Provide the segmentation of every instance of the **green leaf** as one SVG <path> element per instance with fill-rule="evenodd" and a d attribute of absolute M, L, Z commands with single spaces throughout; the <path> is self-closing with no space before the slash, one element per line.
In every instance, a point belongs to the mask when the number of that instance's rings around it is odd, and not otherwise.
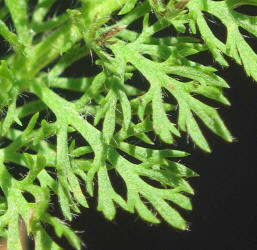
<path fill-rule="evenodd" d="M 43 20 L 43 19 L 50 8 L 55 1 L 56 0 L 39 0 L 36 6 L 35 10 L 33 14 L 32 20 L 33 24 L 35 22 L 42 22 Z"/>
<path fill-rule="evenodd" d="M 70 154 L 73 156 L 81 156 L 92 152 L 92 148 L 89 146 L 81 146 L 83 147 L 78 147 L 78 148 L 71 150 L 70 148 Z"/>
<path fill-rule="evenodd" d="M 87 191 L 91 197 L 92 195 L 93 197 L 93 193 L 94 179 L 95 175 L 98 171 L 100 168 L 105 166 L 104 160 L 103 152 L 102 152 L 94 158 L 94 161 L 91 167 L 88 172 L 87 176 L 86 187 Z"/>
<path fill-rule="evenodd" d="M 30 170 L 28 175 L 23 179 L 23 183 L 24 182 L 32 184 L 35 179 L 36 179 L 38 175 L 46 165 L 46 160 L 44 156 L 40 153 L 38 153 L 36 163 L 35 163 L 30 155 L 26 153 L 25 156 L 27 160 L 29 167 L 30 165 Z"/>
<path fill-rule="evenodd" d="M 39 113 L 35 113 L 30 120 L 29 123 L 23 133 L 24 138 L 25 137 L 30 135 L 30 132 L 31 134 L 33 130 L 39 117 Z"/>
<path fill-rule="evenodd" d="M 131 122 L 131 118 L 132 114 L 131 111 L 131 106 L 128 98 L 124 90 L 119 90 L 117 94 L 121 105 L 123 117 L 123 125 L 125 130 L 127 130 L 128 129 Z"/>
<path fill-rule="evenodd" d="M 216 110 L 213 108 L 191 97 L 190 104 L 191 102 L 191 108 L 194 112 L 203 122 L 210 130 L 221 137 L 225 140 L 229 142 L 232 142 L 232 137 L 230 133 L 219 116 Z"/>
<path fill-rule="evenodd" d="M 257 38 L 256 26 L 257 22 L 257 16 L 249 16 L 239 13 L 232 9 L 238 6 L 238 2 L 239 1 L 209 1 L 204 3 L 200 0 L 195 1 L 191 1 L 188 5 L 190 18 L 198 25 L 202 37 L 206 43 L 213 55 L 216 60 L 223 65 L 228 66 L 221 54 L 221 52 L 231 57 L 239 64 L 243 65 L 247 75 L 253 77 L 257 82 L 257 55 L 244 39 L 240 33 L 239 28 L 240 27 L 246 30 L 251 33 Z M 218 39 L 215 36 L 208 26 L 207 22 L 203 19 L 203 11 L 204 11 L 216 17 L 226 26 L 227 30 L 227 38 L 225 44 Z M 243 4 L 256 5 L 255 1 L 251 1 L 243 2 L 239 3 L 239 5 Z"/>
<path fill-rule="evenodd" d="M 189 135 L 190 135 L 195 144 L 199 146 L 202 150 L 207 152 L 211 152 L 211 150 L 209 146 L 198 125 L 193 117 L 192 113 L 189 111 L 187 115 L 186 124 L 187 131 Z M 180 112 L 186 112 L 181 110 Z"/>
<path fill-rule="evenodd" d="M 94 126 L 96 126 L 99 122 L 105 115 L 111 105 L 112 101 L 113 103 L 113 98 L 116 102 L 116 97 L 114 92 L 113 91 L 109 91 L 109 92 L 105 98 L 101 101 L 100 106 L 97 107 L 97 111 L 94 120 Z"/>
<path fill-rule="evenodd" d="M 165 86 L 165 88 L 177 99 L 179 106 L 179 118 L 178 122 L 179 128 L 183 131 L 187 131 L 197 145 L 205 151 L 210 152 L 209 146 L 192 114 L 191 110 L 197 114 L 212 131 L 226 140 L 232 142 L 232 137 L 219 117 L 214 108 L 206 105 L 198 101 L 190 95 L 190 91 L 192 91 L 192 85 L 188 85 L 168 76 L 166 65 L 162 68 L 163 64 L 158 66 L 159 63 L 153 62 L 151 60 L 147 59 L 133 51 L 130 47 L 121 43 L 114 45 L 119 47 L 122 52 L 131 63 L 142 72 L 142 73 L 148 80 L 151 86 L 150 90 L 148 92 L 148 99 L 143 103 L 148 103 L 152 97 L 153 117 L 153 127 L 156 133 L 159 134 L 162 140 L 167 143 L 172 143 L 172 139 L 170 131 L 178 136 L 178 132 L 169 121 L 162 106 L 161 87 Z M 201 73 L 197 68 L 196 70 L 192 68 L 192 72 L 196 74 L 189 77 L 195 78 L 203 85 L 214 85 L 216 79 L 220 82 L 218 86 L 227 86 L 225 82 L 211 73 L 212 69 L 208 68 L 204 69 L 209 74 Z M 187 74 L 183 67 L 177 67 L 176 74 L 184 76 Z M 144 104 L 139 114 L 140 118 L 143 116 L 146 104 Z M 170 67 L 169 72 L 174 68 Z M 200 105 L 196 105 L 197 102 Z"/>
<path fill-rule="evenodd" d="M 169 189 L 165 190 L 153 187 L 143 181 L 135 171 L 136 165 L 129 162 L 122 157 L 117 155 L 111 150 L 108 158 L 111 163 L 115 165 L 116 169 L 121 176 L 125 182 L 127 187 L 128 193 L 128 205 L 130 210 L 134 212 L 134 208 L 139 208 L 144 209 L 138 214 L 145 219 L 153 223 L 158 223 L 158 221 L 150 211 L 145 208 L 142 200 L 137 198 L 141 195 L 148 200 L 157 212 L 170 224 L 176 228 L 180 229 L 185 230 L 187 226 L 185 220 L 180 216 L 178 212 L 169 205 L 165 200 L 166 198 L 172 199 L 172 195 L 169 193 L 178 192 L 176 189 Z M 187 209 L 191 209 L 187 202 L 184 200 L 182 205 Z M 177 201 L 174 196 L 172 201 Z M 141 203 L 141 206 L 138 206 L 138 203 Z"/>
<path fill-rule="evenodd" d="M 25 0 L 5 0 L 5 2 L 10 12 L 18 34 L 20 39 L 24 45 L 30 45 L 32 39 L 31 38 L 29 23 L 29 21 L 27 11 L 27 1 Z M 16 7 L 19 6 L 19 8 Z"/>
<path fill-rule="evenodd" d="M 210 67 L 198 66 L 199 65 L 191 66 L 178 66 L 174 65 L 167 67 L 168 68 L 164 71 L 169 74 L 174 74 L 178 76 L 186 77 L 195 81 L 195 82 L 199 82 L 202 86 L 213 86 L 227 88 L 229 87 L 225 80 L 218 76 L 214 74 L 211 71 Z M 168 65 L 168 61 L 167 59 L 167 63 Z"/>
<path fill-rule="evenodd" d="M 24 53 L 24 49 L 25 47 L 22 43 L 18 38 L 15 33 L 11 32 L 6 25 L 1 19 L 0 22 L 0 34 L 4 39 L 8 41 L 13 48 L 19 53 Z"/>
<path fill-rule="evenodd" d="M 134 136 L 140 139 L 146 143 L 149 144 L 153 144 L 152 140 L 144 133 L 152 130 L 152 124 L 148 116 L 144 121 L 140 123 L 134 124 L 131 122 L 128 130 L 122 129 L 118 132 L 115 135 L 114 140 L 121 141 L 122 141 L 130 137 Z"/>
<path fill-rule="evenodd" d="M 62 124 L 57 135 L 57 166 L 56 166 L 60 180 L 65 187 L 66 185 L 66 191 L 70 190 L 73 194 L 76 201 L 80 204 L 85 207 L 88 207 L 88 205 L 84 195 L 81 189 L 79 182 L 77 178 L 74 174 L 73 170 L 70 164 L 70 161 L 68 157 L 67 133 L 67 126 L 64 124 Z"/>
<path fill-rule="evenodd" d="M 129 191 L 128 189 L 128 203 L 130 207 L 131 210 L 134 211 L 134 207 L 142 219 L 151 223 L 160 223 L 159 219 L 157 219 L 153 213 L 141 200 L 138 193 L 130 189 Z"/>
<path fill-rule="evenodd" d="M 108 103 L 109 105 L 106 112 L 103 124 L 103 136 L 107 144 L 109 144 L 113 136 L 115 129 L 115 124 L 116 124 L 115 120 L 116 114 L 115 116 L 116 110 L 116 101 L 117 101 L 115 97 L 113 96 Z"/>
<path fill-rule="evenodd" d="M 180 135 L 178 131 L 172 123 L 168 119 L 162 104 L 162 96 L 161 89 L 159 88 L 155 88 L 152 102 L 153 114 L 153 128 L 156 134 L 160 135 L 161 140 L 167 143 L 173 143 L 173 139 L 171 135 L 171 133 L 176 135 L 176 137 Z"/>
<path fill-rule="evenodd" d="M 153 88 L 151 89 L 150 87 L 149 91 L 147 91 L 144 95 L 140 96 L 137 100 L 138 111 L 137 112 L 139 118 L 142 122 L 144 119 L 145 111 L 148 103 L 150 103 L 153 97 L 153 93 L 154 89 Z"/>
<path fill-rule="evenodd" d="M 138 0 L 127 0 L 125 4 L 118 14 L 118 15 L 122 15 L 126 14 L 131 11 L 134 7 Z"/>
<path fill-rule="evenodd" d="M 7 114 L 2 125 L 2 129 L 1 134 L 4 135 L 7 133 L 9 128 L 10 128 L 14 121 L 19 125 L 22 126 L 22 124 L 18 117 L 18 116 L 16 108 L 16 100 L 13 100 L 9 106 L 8 109 Z"/>
<path fill-rule="evenodd" d="M 65 225 L 58 219 L 54 217 L 50 216 L 48 216 L 44 218 L 46 222 L 47 222 L 53 226 L 55 230 L 56 235 L 60 238 L 63 236 L 65 236 L 68 240 L 71 245 L 76 249 L 80 249 L 81 242 L 80 241 L 80 240 L 72 230 Z"/>
<path fill-rule="evenodd" d="M 65 192 L 65 190 L 60 182 L 58 184 L 58 195 L 61 208 L 62 212 L 66 219 L 68 219 L 70 222 L 72 219 L 72 215 L 70 209 L 70 203 L 68 198 L 67 197 L 68 195 L 66 190 Z"/>
<path fill-rule="evenodd" d="M 188 155 L 188 153 L 182 151 L 176 150 L 156 150 L 148 148 L 138 146 L 134 145 L 124 142 L 120 142 L 118 146 L 121 150 L 134 157 L 141 161 L 145 161 L 157 164 L 165 164 L 168 162 L 164 159 L 170 157 L 176 157 L 176 158 L 180 157 L 184 157 Z"/>
<path fill-rule="evenodd" d="M 108 175 L 107 170 L 105 166 L 103 166 L 99 169 L 98 174 L 98 205 L 97 207 L 98 211 L 102 211 L 107 219 L 111 220 L 114 218 L 116 209 L 115 210 L 114 201 L 118 204 L 124 209 L 127 210 L 127 206 L 125 201 L 121 198 L 121 196 L 114 191 L 110 182 Z"/>
<path fill-rule="evenodd" d="M 217 101 L 225 105 L 230 105 L 230 103 L 227 99 L 226 96 L 225 98 L 222 92 L 222 89 L 218 87 L 206 86 L 197 86 L 196 88 L 192 89 L 192 92 L 190 93 L 195 93 L 200 94 L 206 97 Z"/>
<path fill-rule="evenodd" d="M 61 250 L 62 248 L 55 243 L 52 239 L 46 232 L 44 228 L 40 225 L 37 225 L 37 229 L 35 233 L 34 234 L 36 244 L 35 245 L 35 250 L 45 250 L 45 248 L 53 250 Z"/>

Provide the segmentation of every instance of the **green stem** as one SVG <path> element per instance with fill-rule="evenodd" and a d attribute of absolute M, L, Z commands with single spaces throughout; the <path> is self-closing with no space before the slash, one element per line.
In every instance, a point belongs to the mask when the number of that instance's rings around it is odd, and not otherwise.
<path fill-rule="evenodd" d="M 89 37 L 88 41 L 92 38 L 93 34 L 105 23 L 107 22 L 110 15 L 115 11 L 122 7 L 126 0 L 118 0 L 94 1 L 90 0 L 84 5 L 82 9 L 83 19 L 83 30 L 81 30 L 75 25 L 71 23 L 65 23 L 56 31 L 50 36 L 44 40 L 34 47 L 32 49 L 29 53 L 30 53 L 30 61 L 25 58 L 20 59 L 16 59 L 13 63 L 15 66 L 16 75 L 19 75 L 20 78 L 25 79 L 29 78 L 32 79 L 41 69 L 45 67 L 59 56 L 66 52 L 78 41 L 82 38 L 82 32 L 84 37 Z"/>

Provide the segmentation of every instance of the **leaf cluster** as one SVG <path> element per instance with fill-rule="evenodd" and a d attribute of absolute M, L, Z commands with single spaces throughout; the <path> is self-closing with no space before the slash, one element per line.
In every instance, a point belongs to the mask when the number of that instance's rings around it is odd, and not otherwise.
<path fill-rule="evenodd" d="M 65 221 L 71 221 L 81 207 L 88 207 L 87 196 L 97 196 L 98 202 L 97 208 L 107 219 L 112 220 L 115 216 L 117 206 L 131 213 L 136 212 L 143 219 L 151 223 L 159 223 L 161 218 L 177 229 L 186 230 L 188 226 L 176 207 L 186 210 L 192 210 L 190 196 L 195 193 L 186 179 L 199 175 L 176 160 L 189 154 L 175 148 L 176 139 L 186 133 L 197 147 L 210 153 L 210 147 L 199 126 L 199 121 L 216 135 L 231 143 L 233 139 L 214 106 L 210 105 L 208 99 L 224 105 L 231 105 L 222 92 L 229 85 L 217 74 L 217 69 L 194 61 L 189 57 L 204 51 L 210 51 L 214 59 L 223 66 L 228 66 L 225 56 L 230 57 L 243 66 L 247 74 L 257 81 L 257 55 L 240 34 L 239 28 L 243 28 L 256 37 L 257 33 L 256 25 L 257 17 L 249 16 L 238 13 L 235 8 L 242 4 L 257 5 L 255 0 L 237 1 L 233 0 L 219 1 L 204 0 L 178 1 L 149 0 L 145 1 L 129 0 L 79 1 L 53 16 L 51 11 L 59 4 L 54 0 L 39 0 L 31 9 L 26 0 L 0 0 L 0 35 L 9 45 L 12 51 L 0 59 L 0 106 L 1 110 L 0 133 L 2 145 L 0 149 L 0 236 L 7 238 L 8 249 L 22 249 L 19 237 L 19 220 L 23 218 L 28 233 L 34 237 L 35 249 L 62 249 L 48 234 L 44 225 L 48 224 L 53 227 L 58 237 L 65 236 L 76 250 L 81 248 L 81 241 L 67 224 L 50 213 L 51 195 L 56 195 Z M 91 77 L 66 77 L 62 74 L 70 65 L 93 53 L 97 58 L 95 64 L 101 67 L 101 71 Z M 204 16 L 206 12 L 218 18 L 227 28 L 227 42 L 220 41 L 211 30 Z M 127 197 L 121 196 L 113 186 L 109 176 L 114 173 L 123 180 Z M 17 107 L 17 102 L 25 92 L 37 97 Z M 15 178 L 9 170 L 11 164 L 18 173 L 24 166 L 28 172 L 25 176 Z M 142 89 L 139 84 L 133 84 L 138 73 L 147 81 L 148 89 Z M 72 101 L 68 101 L 68 96 L 60 95 L 60 90 L 79 93 L 80 97 Z M 157 32 L 166 31 L 171 27 L 175 28 L 177 35 L 159 37 Z M 131 23 L 142 20 L 142 31 L 138 32 L 130 28 Z M 155 135 L 165 144 L 165 149 L 158 147 L 154 139 Z M 15 30 L 11 29 L 6 16 L 11 17 Z M 48 120 L 44 115 L 49 109 L 53 120 Z M 26 192 L 34 198 L 33 202 L 25 199 Z"/>

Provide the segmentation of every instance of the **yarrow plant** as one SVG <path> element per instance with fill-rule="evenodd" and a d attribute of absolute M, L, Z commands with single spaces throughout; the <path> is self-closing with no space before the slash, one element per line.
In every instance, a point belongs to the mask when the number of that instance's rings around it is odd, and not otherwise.
<path fill-rule="evenodd" d="M 257 56 L 239 32 L 242 28 L 257 38 L 257 17 L 239 13 L 235 9 L 241 5 L 257 6 L 257 0 L 226 0 L 222 1 L 202 0 L 145 0 L 86 0 L 74 1 L 63 11 L 53 14 L 53 7 L 62 6 L 63 1 L 49 0 L 30 1 L 26 0 L 0 0 L 0 35 L 10 49 L 1 57 L 0 72 L 0 101 L 1 109 L 0 132 L 1 139 L 0 158 L 0 236 L 7 239 L 7 250 L 22 249 L 19 237 L 19 221 L 23 220 L 28 234 L 33 237 L 36 249 L 62 249 L 49 235 L 44 225 L 51 225 L 58 237 L 65 236 L 75 249 L 81 249 L 81 241 L 67 225 L 80 210 L 81 206 L 88 207 L 87 196 L 96 196 L 98 203 L 97 209 L 110 221 L 115 217 L 116 205 L 131 213 L 137 213 L 142 219 L 151 223 L 159 223 L 161 219 L 177 229 L 187 230 L 187 223 L 173 205 L 186 210 L 193 209 L 189 197 L 195 193 L 186 179 L 199 175 L 173 158 L 185 157 L 189 154 L 176 149 L 175 139 L 186 133 L 196 146 L 207 152 L 212 151 L 196 120 L 200 121 L 215 134 L 229 142 L 234 140 L 214 107 L 205 100 L 210 99 L 225 105 L 231 105 L 223 94 L 223 89 L 230 86 L 218 75 L 215 68 L 193 61 L 190 56 L 206 51 L 211 53 L 214 60 L 224 67 L 228 65 L 226 58 L 230 57 L 243 67 L 247 75 L 257 81 Z M 63 72 L 76 61 L 93 54 L 92 63 L 99 66 L 101 72 L 89 77 L 65 77 Z M 227 36 L 224 42 L 218 39 L 208 25 L 205 14 L 213 16 L 221 21 L 227 29 Z M 113 171 L 122 179 L 126 188 L 126 197 L 119 194 L 113 187 L 110 176 Z M 49 212 L 51 195 L 56 195 L 66 223 Z M 134 82 L 133 75 L 140 73 L 149 86 L 144 89 Z M 176 30 L 177 35 L 169 36 L 162 32 L 172 28 Z M 131 24 L 136 22 L 141 24 L 141 32 L 136 31 Z M 29 103 L 20 101 L 23 95 L 30 95 Z M 155 142 L 155 136 L 163 143 L 161 150 Z M 75 93 L 80 97 L 70 100 L 69 93 Z M 25 166 L 27 174 L 21 174 Z M 45 117 L 48 111 L 50 119 Z"/>

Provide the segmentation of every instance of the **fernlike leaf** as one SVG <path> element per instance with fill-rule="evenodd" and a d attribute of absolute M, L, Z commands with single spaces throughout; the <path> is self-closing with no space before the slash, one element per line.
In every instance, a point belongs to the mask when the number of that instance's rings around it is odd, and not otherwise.
<path fill-rule="evenodd" d="M 173 141 L 171 134 L 172 133 L 178 136 L 180 135 L 178 131 L 175 127 L 169 120 L 166 114 L 162 104 L 162 97 L 161 88 L 155 87 L 153 92 L 154 92 L 152 101 L 153 117 L 153 128 L 156 134 L 160 135 L 161 140 L 167 143 L 172 143 Z"/>
<path fill-rule="evenodd" d="M 153 115 L 153 127 L 162 140 L 167 143 L 171 143 L 171 135 L 170 131 L 179 137 L 179 135 L 168 119 L 162 107 L 161 87 L 165 87 L 176 99 L 179 105 L 179 115 L 178 126 L 183 131 L 187 131 L 197 145 L 206 152 L 210 151 L 209 146 L 202 133 L 192 113 L 193 112 L 204 122 L 206 126 L 216 134 L 228 141 L 232 141 L 232 137 L 215 109 L 195 99 L 190 93 L 192 90 L 190 89 L 191 84 L 181 82 L 173 78 L 168 76 L 166 72 L 176 73 L 176 75 L 187 76 L 196 81 L 200 85 L 198 86 L 218 85 L 217 89 L 222 86 L 227 87 L 225 82 L 210 72 L 209 67 L 205 70 L 209 73 L 203 73 L 201 74 L 197 67 L 189 67 L 194 74 L 188 75 L 183 67 L 175 66 L 173 71 L 173 66 L 171 65 L 167 68 L 167 62 L 161 63 L 157 63 L 143 57 L 132 49 L 135 45 L 127 46 L 121 43 L 112 46 L 118 46 L 128 61 L 132 63 L 146 78 L 151 86 L 150 90 L 141 99 L 145 100 L 141 110 L 143 110 L 139 112 L 141 120 L 142 119 L 147 102 L 148 104 L 152 99 Z M 221 99 L 223 103 L 227 100 L 220 94 L 219 98 L 215 98 L 217 100 Z M 157 124 L 160 119 L 162 123 Z"/>
<path fill-rule="evenodd" d="M 35 249 L 63 249 L 48 234 L 47 224 L 52 227 L 57 237 L 65 237 L 74 249 L 80 249 L 82 243 L 68 225 L 48 213 L 51 193 L 56 194 L 64 218 L 70 222 L 80 211 L 80 206 L 88 207 L 85 191 L 91 196 L 97 196 L 98 204 L 97 208 L 108 220 L 113 220 L 118 206 L 131 213 L 137 212 L 141 218 L 151 223 L 160 223 L 160 217 L 173 227 L 183 230 L 187 230 L 187 223 L 176 206 L 184 210 L 192 210 L 190 197 L 194 192 L 187 179 L 199 175 L 173 158 L 187 157 L 188 153 L 176 149 L 175 139 L 184 132 L 188 134 L 194 143 L 204 151 L 210 152 L 210 147 L 200 127 L 205 126 L 215 134 L 230 142 L 232 137 L 219 115 L 215 104 L 210 105 L 208 99 L 224 105 L 231 105 L 223 93 L 223 88 L 229 88 L 228 84 L 216 74 L 216 68 L 192 61 L 189 57 L 208 50 L 221 65 L 228 65 L 223 55 L 227 55 L 243 66 L 247 74 L 257 81 L 257 55 L 241 34 L 243 29 L 257 38 L 256 17 L 238 13 L 235 8 L 244 4 L 257 5 L 255 0 L 204 1 L 200 0 L 182 1 L 164 1 L 108 0 L 102 1 L 84 0 L 71 2 L 71 10 L 52 12 L 61 2 L 53 0 L 39 0 L 29 6 L 30 0 L 0 0 L 0 33 L 9 50 L 1 56 L 0 73 L 0 133 L 1 137 L 0 160 L 0 236 L 7 238 L 8 249 L 22 249 L 19 226 L 22 220 L 28 233 L 32 235 L 35 242 Z M 205 12 L 218 18 L 227 28 L 227 38 L 225 42 L 220 41 L 208 25 Z M 125 198 L 114 187 L 111 176 L 114 172 L 121 179 L 127 192 Z M 70 68 L 81 66 L 83 74 L 70 76 Z M 135 31 L 133 23 L 143 17 L 142 29 Z M 159 36 L 172 26 L 179 34 Z M 188 24 L 194 34 L 199 30 L 199 39 L 185 33 Z M 155 140 L 157 135 L 163 143 L 174 144 L 168 147 L 163 144 L 159 147 Z M 98 73 L 88 71 L 88 58 Z M 16 178 L 9 173 L 10 166 L 15 170 Z M 25 198 L 27 192 L 33 197 L 29 203 Z M 157 19 L 152 23 L 151 13 L 155 14 Z M 112 22 L 117 12 L 120 20 Z M 27 168 L 25 175 L 20 171 Z"/>
<path fill-rule="evenodd" d="M 119 205 L 124 209 L 127 210 L 127 205 L 126 203 L 120 195 L 115 192 L 111 185 L 110 179 L 109 179 L 107 171 L 106 166 L 103 166 L 99 169 L 98 174 L 98 205 L 97 207 L 98 211 L 102 211 L 107 219 L 112 220 L 115 216 L 115 211 L 116 211 L 114 203 L 115 202 Z"/>
<path fill-rule="evenodd" d="M 158 223 L 159 221 L 149 209 L 145 206 L 143 202 L 140 198 L 141 195 L 150 202 L 153 207 L 168 223 L 175 227 L 179 229 L 185 230 L 187 226 L 185 220 L 181 217 L 179 213 L 168 204 L 166 200 L 172 201 L 176 203 L 178 197 L 176 197 L 176 193 L 182 191 L 180 190 L 176 191 L 176 189 L 161 189 L 153 187 L 142 180 L 140 177 L 146 175 L 146 174 L 136 172 L 137 167 L 112 151 L 111 150 L 108 158 L 111 163 L 115 165 L 118 172 L 124 180 L 126 184 L 128 192 L 127 194 L 128 200 L 128 208 L 133 212 L 135 208 L 140 216 L 144 219 L 152 223 Z M 179 203 L 179 205 L 187 209 L 191 209 L 190 200 L 181 194 L 182 203 Z M 153 176 L 157 171 L 153 171 L 147 176 L 153 179 L 158 179 L 160 182 L 160 178 Z"/>
<path fill-rule="evenodd" d="M 257 18 L 254 16 L 249 16 L 236 12 L 234 8 L 242 4 L 256 5 L 256 1 L 244 1 L 240 2 L 231 0 L 227 1 L 205 1 L 197 0 L 195 1 L 191 1 L 188 5 L 191 22 L 191 27 L 194 32 L 195 30 L 194 26 L 196 23 L 202 36 L 202 37 L 206 43 L 216 60 L 223 65 L 227 66 L 227 63 L 220 53 L 223 53 L 231 57 L 239 64 L 243 65 L 247 74 L 257 80 L 257 55 L 244 39 L 238 28 L 243 28 L 257 38 L 256 24 L 257 26 Z M 204 11 L 218 18 L 227 28 L 227 38 L 225 43 L 224 43 L 218 39 L 208 26 L 207 22 L 205 21 L 203 11 Z"/>

